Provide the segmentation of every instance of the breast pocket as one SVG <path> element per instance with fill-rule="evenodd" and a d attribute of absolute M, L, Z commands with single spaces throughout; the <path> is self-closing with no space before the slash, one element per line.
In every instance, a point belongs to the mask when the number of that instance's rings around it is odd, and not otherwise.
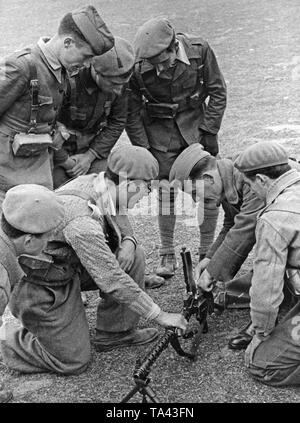
<path fill-rule="evenodd" d="M 38 121 L 41 123 L 50 122 L 54 120 L 56 116 L 57 108 L 54 104 L 54 101 L 52 96 L 50 96 L 38 95 L 39 108 L 38 113 Z"/>

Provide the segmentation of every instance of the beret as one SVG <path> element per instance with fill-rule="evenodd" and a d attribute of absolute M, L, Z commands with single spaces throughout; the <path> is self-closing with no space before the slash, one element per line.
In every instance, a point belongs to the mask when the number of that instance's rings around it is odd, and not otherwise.
<path fill-rule="evenodd" d="M 137 60 L 142 59 L 147 59 L 158 55 L 168 48 L 175 36 L 175 31 L 168 19 L 164 18 L 154 18 L 144 23 L 138 30 L 134 38 L 133 43 L 134 48 Z"/>
<path fill-rule="evenodd" d="M 115 44 L 113 48 L 107 52 L 100 56 L 96 56 L 92 59 L 91 63 L 94 68 L 96 72 L 100 73 L 105 76 L 112 77 L 117 77 L 128 76 L 128 80 L 134 65 L 135 59 L 133 48 L 129 42 L 124 39 L 119 37 L 115 37 Z"/>
<path fill-rule="evenodd" d="M 32 184 L 21 184 L 8 190 L 2 205 L 2 211 L 8 223 L 15 228 L 26 233 L 38 234 L 45 233 L 57 227 L 62 221 L 64 217 L 64 207 L 55 193 L 43 186 Z"/>
<path fill-rule="evenodd" d="M 71 13 L 74 21 L 76 25 L 96 55 L 100 55 L 111 49 L 114 45 L 114 38 L 105 23 L 99 15 L 96 9 L 92 6 L 88 5 L 75 10 Z"/>
<path fill-rule="evenodd" d="M 194 166 L 200 161 L 206 157 L 211 155 L 208 152 L 203 150 L 203 146 L 197 143 L 193 143 L 188 147 L 177 157 L 172 166 L 170 171 L 169 178 L 169 182 L 176 180 L 180 181 L 182 183 L 189 178 L 189 176 Z"/>
<path fill-rule="evenodd" d="M 154 179 L 158 176 L 159 170 L 159 166 L 157 161 L 151 153 L 146 149 L 142 147 L 129 145 L 123 145 L 113 149 L 108 158 L 107 165 L 110 170 L 116 174 L 120 175 L 121 173 L 124 178 L 134 180 L 142 180 L 149 181 Z"/>
<path fill-rule="evenodd" d="M 234 166 L 242 172 L 247 172 L 259 169 L 288 163 L 289 159 L 288 153 L 284 147 L 277 142 L 273 141 L 263 141 L 255 144 L 247 148 L 241 153 L 239 155 L 234 162 Z"/>

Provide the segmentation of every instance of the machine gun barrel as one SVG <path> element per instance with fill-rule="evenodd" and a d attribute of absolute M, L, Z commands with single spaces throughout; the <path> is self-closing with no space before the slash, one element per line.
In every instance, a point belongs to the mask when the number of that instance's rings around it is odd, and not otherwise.
<path fill-rule="evenodd" d="M 164 335 L 160 340 L 154 347 L 147 355 L 147 356 L 140 366 L 135 370 L 134 374 L 134 378 L 141 379 L 146 379 L 150 371 L 151 367 L 158 358 L 163 351 L 167 348 L 171 340 L 175 336 L 175 331 L 172 329 L 167 329 Z"/>

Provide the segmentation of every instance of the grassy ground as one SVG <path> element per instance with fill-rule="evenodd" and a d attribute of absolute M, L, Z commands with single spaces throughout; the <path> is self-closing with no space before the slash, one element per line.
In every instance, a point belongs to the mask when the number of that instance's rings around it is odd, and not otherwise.
<path fill-rule="evenodd" d="M 220 134 L 221 150 L 223 155 L 230 155 L 239 151 L 245 146 L 263 139 L 275 139 L 281 141 L 291 152 L 299 157 L 299 142 L 300 124 L 299 111 L 300 89 L 299 20 L 300 5 L 298 0 L 191 0 L 182 1 L 176 0 L 117 0 L 91 1 L 102 14 L 114 34 L 132 39 L 138 26 L 151 17 L 158 15 L 169 16 L 179 31 L 199 34 L 208 40 L 216 53 L 228 85 L 228 105 Z M 246 372 L 243 365 L 243 352 L 233 352 L 227 348 L 227 342 L 248 320 L 248 311 L 227 311 L 221 316 L 209 320 L 210 330 L 204 337 L 199 350 L 199 360 L 194 364 L 176 355 L 171 348 L 164 352 L 153 369 L 153 387 L 164 402 L 273 402 L 299 402 L 299 390 L 290 388 L 282 389 L 266 387 L 253 381 Z M 10 371 L 0 366 L 0 377 L 14 392 L 14 403 L 55 402 L 117 402 L 133 387 L 132 374 L 136 358 L 147 353 L 149 346 L 116 351 L 106 354 L 97 354 L 94 350 L 91 363 L 87 371 L 80 376 L 66 377 L 45 374 L 24 376 Z M 66 12 L 87 2 L 78 0 L 50 1 L 0 0 L 0 57 L 15 49 L 35 42 L 40 35 L 53 34 L 59 18 Z M 155 266 L 157 259 L 158 231 L 154 217 L 148 216 L 142 219 L 136 215 L 133 220 L 139 238 L 146 252 L 148 268 Z M 181 266 L 175 277 L 164 287 L 150 293 L 166 311 L 179 311 L 184 295 L 183 276 Z M 195 262 L 198 243 L 198 232 L 181 218 L 177 221 L 176 248 L 178 254 L 183 244 L 190 248 Z M 87 311 L 92 337 L 94 332 L 97 294 L 89 292 L 89 304 Z M 242 271 L 246 271 L 251 264 L 251 256 L 245 264 Z M 140 401 L 137 395 L 132 401 Z"/>

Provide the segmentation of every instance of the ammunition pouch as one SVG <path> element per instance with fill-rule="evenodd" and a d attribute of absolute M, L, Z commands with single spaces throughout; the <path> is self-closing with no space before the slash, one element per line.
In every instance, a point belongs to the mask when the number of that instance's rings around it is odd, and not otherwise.
<path fill-rule="evenodd" d="M 50 134 L 21 133 L 17 133 L 14 137 L 12 144 L 12 148 L 13 152 L 16 157 L 26 157 L 35 156 L 40 154 L 53 145 L 52 140 Z"/>
<path fill-rule="evenodd" d="M 174 103 L 175 104 L 169 103 L 154 103 L 146 102 L 145 104 L 146 110 L 148 115 L 153 118 L 168 119 L 172 119 L 176 116 L 179 105 L 180 104 Z"/>
<path fill-rule="evenodd" d="M 286 280 L 287 286 L 290 291 L 292 294 L 293 295 L 297 297 L 300 297 L 300 269 L 294 268 L 287 268 L 286 271 Z"/>
<path fill-rule="evenodd" d="M 146 100 L 145 105 L 146 111 L 148 116 L 152 118 L 167 119 L 172 119 L 176 117 L 177 113 L 190 109 L 194 109 L 200 107 L 205 99 L 200 92 L 197 92 L 192 95 L 184 99 L 177 103 L 158 103 L 150 102 Z"/>

